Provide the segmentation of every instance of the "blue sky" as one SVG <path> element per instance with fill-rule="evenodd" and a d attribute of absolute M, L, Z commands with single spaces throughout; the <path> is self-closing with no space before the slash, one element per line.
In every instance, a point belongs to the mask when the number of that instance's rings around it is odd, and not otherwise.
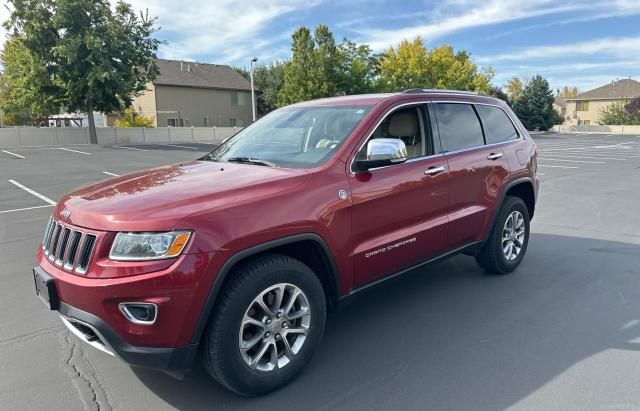
<path fill-rule="evenodd" d="M 512 76 L 529 77 L 537 73 L 545 76 L 554 88 L 569 85 L 585 90 L 599 86 L 617 78 L 631 77 L 640 80 L 640 0 L 430 0 L 426 1 L 356 0 L 339 1 L 321 0 L 193 0 L 182 3 L 171 0 L 129 0 L 137 10 L 148 9 L 150 14 L 158 16 L 158 23 L 161 27 L 158 37 L 168 42 L 160 48 L 160 57 L 246 66 L 254 54 L 264 63 L 290 56 L 290 34 L 297 26 L 304 25 L 312 28 L 321 23 L 328 24 L 338 40 L 344 37 L 369 44 L 378 52 L 395 45 L 401 40 L 421 35 L 428 48 L 446 43 L 468 51 L 480 66 L 492 65 L 496 73 L 494 84 L 502 85 Z"/>

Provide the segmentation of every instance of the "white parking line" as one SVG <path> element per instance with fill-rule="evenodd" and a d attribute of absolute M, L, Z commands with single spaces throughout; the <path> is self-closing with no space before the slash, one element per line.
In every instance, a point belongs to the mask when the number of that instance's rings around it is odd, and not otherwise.
<path fill-rule="evenodd" d="M 22 211 L 30 210 L 44 208 L 52 207 L 53 206 L 48 204 L 46 205 L 38 206 L 22 208 L 17 209 L 7 210 L 0 211 L 0 214 Z"/>
<path fill-rule="evenodd" d="M 57 148 L 60 150 L 64 150 L 66 151 L 78 153 L 87 155 L 91 155 L 91 153 L 81 151 L 65 148 Z"/>
<path fill-rule="evenodd" d="M 541 160 L 548 161 L 557 161 L 566 162 L 577 163 L 596 164 L 605 164 L 605 162 L 587 161 L 576 160 L 562 159 L 555 158 L 541 157 Z"/>
<path fill-rule="evenodd" d="M 119 177 L 120 175 L 113 173 L 105 171 L 102 171 L 104 172 L 100 172 L 103 174 L 115 177 Z"/>
<path fill-rule="evenodd" d="M 164 144 L 167 146 L 182 148 L 184 148 L 194 150 L 198 150 L 197 148 L 185 146 L 172 144 Z"/>
<path fill-rule="evenodd" d="M 13 180 L 8 180 L 10 183 L 27 192 L 37 197 L 51 205 L 56 205 L 56 202 L 45 196 Z"/>
<path fill-rule="evenodd" d="M 26 159 L 26 157 L 22 156 L 12 152 L 5 150 L 0 150 L 1 151 L 7 154 L 9 154 L 22 159 Z"/>
<path fill-rule="evenodd" d="M 111 146 L 111 148 L 128 149 L 128 150 L 143 151 L 148 151 L 148 150 L 131 147 L 119 146 Z"/>
<path fill-rule="evenodd" d="M 580 167 L 572 166 L 567 166 L 553 165 L 549 165 L 539 164 L 538 167 L 542 167 L 557 168 L 574 169 L 576 169 Z"/>
<path fill-rule="evenodd" d="M 583 156 L 572 155 L 570 154 L 568 155 L 559 153 L 555 153 L 554 156 L 559 157 L 568 158 L 589 159 L 609 160 L 618 161 L 626 161 L 628 160 L 624 158 L 610 157 L 597 156 L 599 157 Z M 541 158 L 544 157 L 544 154 L 541 154 Z M 590 154 L 592 153 L 587 153 Z"/>

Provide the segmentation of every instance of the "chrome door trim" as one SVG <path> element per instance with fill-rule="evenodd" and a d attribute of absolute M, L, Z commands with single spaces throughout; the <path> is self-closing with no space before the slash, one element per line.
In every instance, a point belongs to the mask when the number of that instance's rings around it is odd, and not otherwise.
<path fill-rule="evenodd" d="M 357 174 L 353 169 L 355 158 L 365 145 L 372 135 L 386 118 L 395 111 L 400 108 L 413 105 L 423 105 L 433 103 L 471 104 L 472 105 L 482 105 L 494 107 L 501 109 L 507 116 L 518 134 L 518 138 L 511 140 L 463 149 L 451 151 L 444 151 L 440 153 L 409 159 L 404 164 L 450 154 L 455 154 L 482 148 L 493 147 L 524 140 L 524 137 L 519 128 L 515 123 L 513 119 L 506 110 L 498 105 L 490 103 L 460 100 L 432 99 L 404 103 L 396 106 L 378 121 L 373 129 L 367 136 L 352 157 L 349 166 L 350 175 L 354 176 Z M 370 172 L 381 169 L 392 167 L 393 165 L 375 168 L 368 170 Z M 482 120 L 480 117 L 479 120 L 482 125 Z"/>

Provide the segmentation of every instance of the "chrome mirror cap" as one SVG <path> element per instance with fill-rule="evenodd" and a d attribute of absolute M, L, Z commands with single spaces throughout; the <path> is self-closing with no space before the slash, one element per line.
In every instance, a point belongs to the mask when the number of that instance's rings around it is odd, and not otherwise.
<path fill-rule="evenodd" d="M 393 138 L 379 138 L 370 140 L 367 145 L 367 161 L 388 161 L 392 163 L 403 162 L 407 160 L 407 150 L 405 144 L 401 139 Z"/>

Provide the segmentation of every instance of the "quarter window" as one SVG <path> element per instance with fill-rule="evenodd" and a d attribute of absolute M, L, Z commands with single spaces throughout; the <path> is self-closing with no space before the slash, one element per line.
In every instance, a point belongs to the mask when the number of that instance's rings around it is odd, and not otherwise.
<path fill-rule="evenodd" d="M 501 109 L 497 107 L 481 105 L 476 105 L 476 109 L 482 119 L 485 130 L 485 135 L 487 144 L 497 143 L 507 141 L 513 140 L 518 138 L 518 134 L 513 124 L 505 112 Z"/>
<path fill-rule="evenodd" d="M 473 107 L 469 104 L 447 103 L 439 103 L 435 105 L 438 128 L 446 144 L 447 151 L 454 151 L 482 146 L 484 145 L 484 139 L 481 125 L 477 115 Z"/>

